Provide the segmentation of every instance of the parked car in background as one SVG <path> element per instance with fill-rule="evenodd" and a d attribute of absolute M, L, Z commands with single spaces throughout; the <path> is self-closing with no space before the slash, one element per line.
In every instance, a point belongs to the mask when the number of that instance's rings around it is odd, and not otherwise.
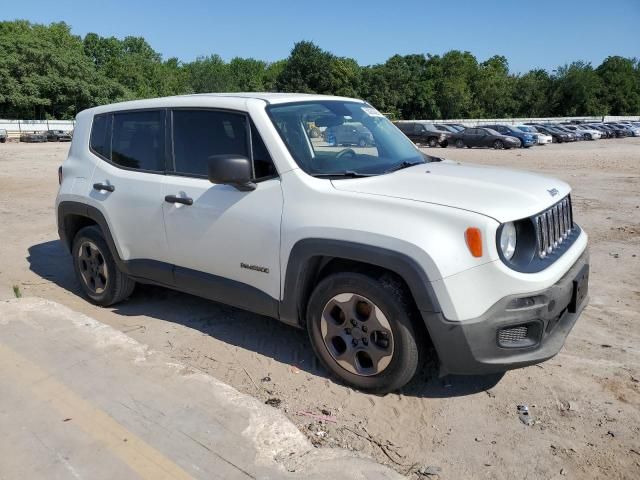
<path fill-rule="evenodd" d="M 537 144 L 541 145 L 545 145 L 551 143 L 552 143 L 553 139 L 551 135 L 546 134 L 537 130 L 536 127 L 529 125 L 516 125 L 516 128 L 520 129 L 521 131 L 526 132 L 533 134 L 536 139 Z"/>
<path fill-rule="evenodd" d="M 417 145 L 427 145 L 430 147 L 437 147 L 435 146 L 447 147 L 452 132 L 438 130 L 435 125 L 429 122 L 421 121 L 400 121 L 394 123 L 403 133 Z"/>
<path fill-rule="evenodd" d="M 602 137 L 602 133 L 598 130 L 592 129 L 580 124 L 573 125 L 565 125 L 565 128 L 574 132 L 582 133 L 586 140 L 597 140 Z"/>
<path fill-rule="evenodd" d="M 468 128 L 461 124 L 447 123 L 445 124 L 441 124 L 447 126 L 457 131 L 458 132 L 460 132 Z"/>
<path fill-rule="evenodd" d="M 20 142 L 29 143 L 38 143 L 47 142 L 47 138 L 45 134 L 41 132 L 23 132 L 20 136 Z"/>
<path fill-rule="evenodd" d="M 611 122 L 609 124 L 615 127 L 620 128 L 629 132 L 631 134 L 628 136 L 639 136 L 640 134 L 640 128 L 630 125 L 617 122 Z"/>
<path fill-rule="evenodd" d="M 600 131 L 602 135 L 602 138 L 616 138 L 616 134 L 615 131 L 605 128 L 600 124 L 582 124 L 588 128 L 591 128 Z"/>
<path fill-rule="evenodd" d="M 493 125 L 483 125 L 482 127 L 489 128 L 507 136 L 511 136 L 517 138 L 521 141 L 521 147 L 528 148 L 538 143 L 533 134 L 528 132 L 524 132 L 516 127 L 512 125 L 505 125 L 495 124 Z"/>
<path fill-rule="evenodd" d="M 553 127 L 559 130 L 567 133 L 574 136 L 576 140 L 580 141 L 585 140 L 587 139 L 585 133 L 581 131 L 574 131 L 570 129 L 565 125 L 557 124 L 553 124 Z"/>
<path fill-rule="evenodd" d="M 360 147 L 374 146 L 375 144 L 373 137 L 370 131 L 361 124 L 354 122 L 350 122 L 339 125 L 330 127 L 325 130 L 325 139 L 330 145 L 341 146 L 356 145 Z"/>
<path fill-rule="evenodd" d="M 8 133 L 6 129 L 0 129 L 0 143 L 4 143 L 7 141 L 8 137 Z"/>
<path fill-rule="evenodd" d="M 519 148 L 522 142 L 516 137 L 504 135 L 492 129 L 484 127 L 475 127 L 473 128 L 468 128 L 451 136 L 450 142 L 458 148 L 464 148 L 465 146 L 469 148 L 478 147 L 492 147 L 495 149 L 500 149 Z"/>
<path fill-rule="evenodd" d="M 438 131 L 450 133 L 457 133 L 462 130 L 459 130 L 451 126 L 442 124 L 434 124 L 434 126 Z"/>
<path fill-rule="evenodd" d="M 62 130 L 49 130 L 45 132 L 48 142 L 69 142 L 73 139 L 69 133 Z"/>
<path fill-rule="evenodd" d="M 608 123 L 601 123 L 602 127 L 607 129 L 611 131 L 615 134 L 616 138 L 621 138 L 625 137 L 632 136 L 632 133 L 628 130 L 623 128 L 617 127 L 615 125 Z"/>
<path fill-rule="evenodd" d="M 562 143 L 572 141 L 569 134 L 553 128 L 547 125 L 535 124 L 527 124 L 535 127 L 539 131 L 552 137 L 552 141 L 556 143 Z M 575 136 L 573 136 L 573 141 L 575 141 Z"/>

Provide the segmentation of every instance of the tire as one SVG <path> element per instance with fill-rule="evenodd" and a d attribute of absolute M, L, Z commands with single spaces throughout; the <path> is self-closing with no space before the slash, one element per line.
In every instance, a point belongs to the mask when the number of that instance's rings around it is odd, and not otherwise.
<path fill-rule="evenodd" d="M 448 141 L 446 140 L 441 143 L 440 142 L 440 147 L 443 148 L 447 148 L 448 146 Z"/>
<path fill-rule="evenodd" d="M 493 144 L 493 148 L 497 150 L 500 149 L 504 149 L 504 143 L 500 140 L 495 140 Z"/>
<path fill-rule="evenodd" d="M 4 143 L 6 142 L 6 138 L 0 138 L 0 143 Z"/>
<path fill-rule="evenodd" d="M 455 143 L 456 148 L 464 148 L 465 146 L 465 144 L 463 140 L 461 139 L 457 139 Z"/>
<path fill-rule="evenodd" d="M 367 146 L 367 142 L 365 138 L 360 138 L 358 141 L 357 145 L 362 148 Z"/>
<path fill-rule="evenodd" d="M 428 139 L 428 146 L 432 148 L 433 148 L 437 147 L 438 143 L 436 138 L 432 137 Z"/>
<path fill-rule="evenodd" d="M 419 352 L 416 334 L 411 319 L 410 303 L 398 281 L 390 275 L 383 275 L 379 280 L 359 273 L 344 272 L 330 275 L 318 284 L 310 297 L 307 310 L 307 328 L 310 340 L 315 353 L 322 363 L 332 374 L 351 386 L 362 390 L 379 393 L 388 393 L 401 387 L 411 380 L 417 371 L 419 363 Z"/>
<path fill-rule="evenodd" d="M 135 282 L 119 270 L 101 231 L 98 226 L 89 226 L 81 229 L 74 238 L 72 250 L 74 269 L 77 278 L 86 297 L 93 303 L 100 306 L 108 306 L 118 303 L 130 296 L 135 287 Z"/>

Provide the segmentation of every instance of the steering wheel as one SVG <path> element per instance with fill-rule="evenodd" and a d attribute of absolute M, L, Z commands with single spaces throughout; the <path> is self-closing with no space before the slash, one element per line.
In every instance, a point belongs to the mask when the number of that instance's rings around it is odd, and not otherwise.
<path fill-rule="evenodd" d="M 338 153 L 335 158 L 336 160 L 340 159 L 345 156 L 348 155 L 354 157 L 358 154 L 351 148 L 345 148 Z"/>

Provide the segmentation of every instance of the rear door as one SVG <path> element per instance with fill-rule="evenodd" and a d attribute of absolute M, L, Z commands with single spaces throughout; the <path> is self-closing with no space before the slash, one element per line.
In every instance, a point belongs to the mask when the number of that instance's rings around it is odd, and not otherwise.
<path fill-rule="evenodd" d="M 493 140 L 491 135 L 489 135 L 487 131 L 483 129 L 476 129 L 476 145 L 479 146 L 490 146 Z"/>
<path fill-rule="evenodd" d="M 208 284 L 212 286 L 212 291 L 198 293 L 208 297 L 267 314 L 271 313 L 241 302 L 254 297 L 261 302 L 265 294 L 274 299 L 280 299 L 280 224 L 283 202 L 280 181 L 270 156 L 258 133 L 245 113 L 225 110 L 197 109 L 176 109 L 171 112 L 173 160 L 162 197 L 171 196 L 186 200 L 184 204 L 166 200 L 162 203 L 171 260 L 175 267 L 175 277 L 177 286 L 199 283 L 201 288 Z M 239 191 L 234 186 L 212 183 L 207 179 L 208 157 L 225 154 L 243 155 L 253 160 L 256 189 L 251 191 Z M 256 291 L 251 289 L 258 289 L 263 295 L 255 295 Z"/>
<path fill-rule="evenodd" d="M 477 133 L 478 129 L 472 128 L 470 129 L 466 129 L 464 132 L 464 140 L 466 145 L 469 146 L 473 147 L 478 146 L 478 137 Z"/>
<path fill-rule="evenodd" d="M 161 199 L 166 161 L 165 134 L 165 110 L 127 111 L 98 115 L 94 118 L 90 142 L 90 151 L 99 158 L 92 176 L 91 198 L 104 215 L 121 258 L 129 263 L 135 275 L 155 279 L 167 284 L 171 283 L 171 267 L 167 264 L 168 250 L 165 232 Z"/>

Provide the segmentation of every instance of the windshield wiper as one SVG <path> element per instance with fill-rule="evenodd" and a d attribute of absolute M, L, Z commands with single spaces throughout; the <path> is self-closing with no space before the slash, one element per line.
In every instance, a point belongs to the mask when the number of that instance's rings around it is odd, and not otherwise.
<path fill-rule="evenodd" d="M 352 170 L 347 170 L 342 172 L 322 173 L 311 173 L 310 175 L 314 177 L 320 177 L 318 178 L 329 177 L 344 177 L 353 178 L 366 177 L 375 176 L 379 174 L 374 174 L 357 172 Z"/>
<path fill-rule="evenodd" d="M 384 172 L 385 174 L 394 172 L 399 170 L 426 163 L 426 162 L 421 161 L 413 162 L 408 161 L 404 161 L 400 163 L 389 169 Z"/>

